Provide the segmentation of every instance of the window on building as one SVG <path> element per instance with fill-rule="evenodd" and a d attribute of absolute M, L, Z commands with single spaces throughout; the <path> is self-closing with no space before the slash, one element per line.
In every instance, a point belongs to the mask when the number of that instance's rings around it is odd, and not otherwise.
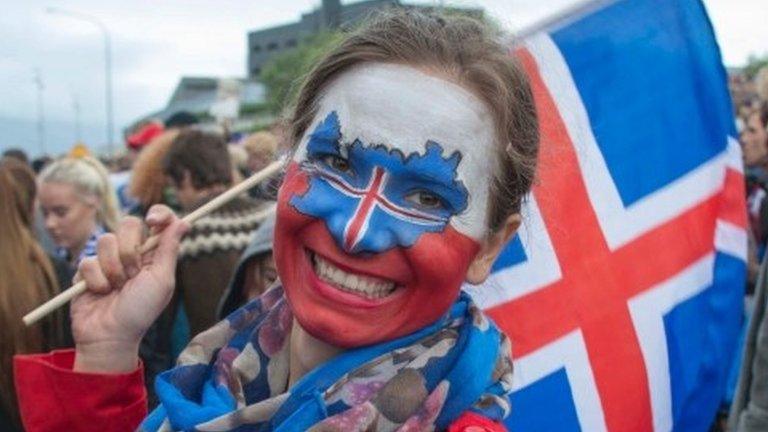
<path fill-rule="evenodd" d="M 278 49 L 278 47 L 279 47 L 277 42 L 271 42 L 266 46 L 267 51 L 272 51 Z"/>
<path fill-rule="evenodd" d="M 251 69 L 251 74 L 252 76 L 256 76 L 260 75 L 261 71 L 262 70 L 258 67 L 255 67 Z"/>
<path fill-rule="evenodd" d="M 256 45 L 253 45 L 252 50 L 253 52 L 258 53 L 262 51 L 262 46 L 258 44 L 254 44 Z"/>
<path fill-rule="evenodd" d="M 292 48 L 297 46 L 297 42 L 296 39 L 290 39 L 286 41 L 285 46 L 289 48 Z"/>

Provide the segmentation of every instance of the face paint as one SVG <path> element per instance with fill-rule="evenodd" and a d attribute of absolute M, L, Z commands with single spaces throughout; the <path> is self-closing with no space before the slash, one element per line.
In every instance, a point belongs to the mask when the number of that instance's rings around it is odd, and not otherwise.
<path fill-rule="evenodd" d="M 339 346 L 359 346 L 392 339 L 414 331 L 437 320 L 455 300 L 486 227 L 488 185 L 493 159 L 494 128 L 488 111 L 476 97 L 458 85 L 406 66 L 368 63 L 345 73 L 329 86 L 319 103 L 317 117 L 300 143 L 279 193 L 274 257 L 291 306 L 301 325 L 314 336 Z"/>

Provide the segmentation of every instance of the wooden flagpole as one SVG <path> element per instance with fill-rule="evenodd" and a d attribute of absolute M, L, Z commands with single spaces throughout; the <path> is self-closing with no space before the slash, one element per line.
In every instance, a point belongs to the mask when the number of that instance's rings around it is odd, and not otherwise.
<path fill-rule="evenodd" d="M 273 162 L 263 169 L 218 196 L 181 219 L 191 224 L 219 208 L 237 196 L 270 177 L 281 169 L 284 164 L 284 158 Z M 86 291 L 86 281 L 80 281 L 68 288 L 24 316 L 23 321 L 25 325 L 29 326 Z M 159 242 L 159 235 L 155 234 L 147 239 L 139 249 L 139 253 L 143 254 L 156 248 Z M 269 208 L 259 213 L 258 219 L 264 219 L 274 212 L 275 206 Z"/>

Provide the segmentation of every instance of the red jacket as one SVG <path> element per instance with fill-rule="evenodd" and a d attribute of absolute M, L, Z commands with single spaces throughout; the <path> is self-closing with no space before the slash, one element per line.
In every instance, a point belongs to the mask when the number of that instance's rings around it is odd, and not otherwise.
<path fill-rule="evenodd" d="M 142 365 L 130 373 L 111 375 L 76 372 L 72 370 L 74 361 L 74 350 L 64 350 L 43 354 L 14 356 L 14 376 L 20 411 L 24 427 L 27 432 L 78 431 L 121 432 L 134 431 L 147 414 L 147 404 Z M 471 412 L 467 412 L 448 427 L 448 432 L 499 432 L 506 431 L 503 425 Z"/>

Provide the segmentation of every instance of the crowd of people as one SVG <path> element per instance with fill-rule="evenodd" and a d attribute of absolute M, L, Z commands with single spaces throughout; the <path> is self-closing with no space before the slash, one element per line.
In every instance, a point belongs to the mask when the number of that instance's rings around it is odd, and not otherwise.
<path fill-rule="evenodd" d="M 727 424 L 724 420 L 719 430 L 735 430 L 748 432 L 768 430 L 768 388 L 764 387 L 768 379 L 768 320 L 764 319 L 768 301 L 768 286 L 768 262 L 765 258 L 768 241 L 768 156 L 768 67 L 764 67 L 751 79 L 741 76 L 731 77 L 731 91 L 736 111 L 736 123 L 743 156 L 746 191 L 747 214 L 749 222 L 748 239 L 747 285 L 745 291 L 744 322 L 737 355 L 734 361 L 724 404 L 730 412 Z"/>
<path fill-rule="evenodd" d="M 0 273 L 5 274 L 0 291 L 0 317 L 4 329 L 0 351 L 0 430 L 22 430 L 11 372 L 13 355 L 73 347 L 68 309 L 60 310 L 45 319 L 41 325 L 27 328 L 22 325 L 21 316 L 71 285 L 81 260 L 97 254 L 99 237 L 118 231 L 118 221 L 125 216 L 143 218 L 153 205 L 163 204 L 183 214 L 193 211 L 233 185 L 263 168 L 278 156 L 280 138 L 271 132 L 263 131 L 244 136 L 229 136 L 208 126 L 200 126 L 193 114 L 180 112 L 163 121 L 157 119 L 142 125 L 126 137 L 125 152 L 121 162 L 102 161 L 81 149 L 57 158 L 41 157 L 30 162 L 22 149 L 6 150 L 0 162 L 0 193 L 3 240 L 0 245 Z M 190 339 L 248 301 L 261 295 L 277 278 L 272 252 L 273 211 L 279 176 L 262 183 L 196 223 L 180 246 L 173 299 L 142 340 L 140 349 L 150 401 L 155 404 L 153 381 L 156 374 L 172 367 L 177 356 Z"/>

